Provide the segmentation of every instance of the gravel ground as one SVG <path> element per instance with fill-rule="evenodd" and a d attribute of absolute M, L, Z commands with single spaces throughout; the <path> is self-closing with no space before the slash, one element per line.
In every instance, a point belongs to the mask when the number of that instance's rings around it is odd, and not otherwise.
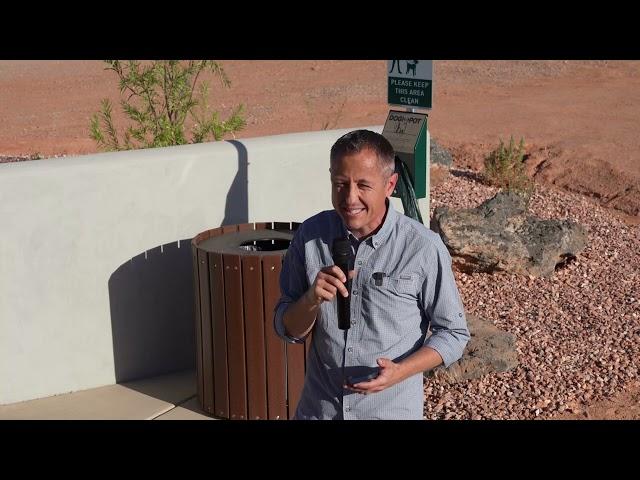
<path fill-rule="evenodd" d="M 552 418 L 562 412 L 572 412 L 580 405 L 610 398 L 639 378 L 640 350 L 640 226 L 627 226 L 604 209 L 577 195 L 537 185 L 529 211 L 540 218 L 570 219 L 582 223 L 589 233 L 589 243 L 577 259 L 560 269 L 550 279 L 519 276 L 511 274 L 455 274 L 466 311 L 491 320 L 497 327 L 515 334 L 519 365 L 515 370 L 448 386 L 431 379 L 426 382 L 425 418 L 430 419 L 519 419 Z M 495 194 L 497 189 L 480 184 L 474 171 L 452 170 L 452 174 L 432 191 L 432 209 L 443 204 L 455 209 L 474 207 Z"/>
<path fill-rule="evenodd" d="M 39 154 L 33 154 L 31 155 L 15 155 L 11 156 L 5 155 L 0 155 L 0 163 L 9 163 L 26 161 L 44 159 L 44 157 Z M 56 158 L 66 157 L 66 154 L 57 154 L 53 155 L 47 155 L 46 158 Z"/>
<path fill-rule="evenodd" d="M 18 162 L 37 159 L 36 158 L 36 156 L 26 155 L 10 156 L 0 155 L 0 163 L 7 163 Z"/>

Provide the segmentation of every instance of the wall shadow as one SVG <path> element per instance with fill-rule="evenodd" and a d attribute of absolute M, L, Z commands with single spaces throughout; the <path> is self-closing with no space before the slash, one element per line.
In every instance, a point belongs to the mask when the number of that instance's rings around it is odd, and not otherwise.
<path fill-rule="evenodd" d="M 183 240 L 154 248 L 133 258 L 122 265 L 112 274 L 108 282 L 111 317 L 114 361 L 116 384 L 196 368 L 193 271 L 190 239 Z"/>
<path fill-rule="evenodd" d="M 191 237 L 174 242 L 153 248 L 133 258 L 122 265 L 112 274 L 108 282 L 115 373 L 116 383 L 132 382 L 128 387 L 173 403 L 177 392 L 162 394 L 164 388 L 143 379 L 196 369 L 194 294 Z M 224 219 L 221 225 L 248 223 L 248 155 L 246 147 L 237 140 L 228 141 L 238 150 L 238 170 L 226 196 Z M 180 392 L 179 397 L 190 390 L 192 381 L 179 378 L 173 389 Z M 217 227 L 211 224 L 202 230 Z"/>
<path fill-rule="evenodd" d="M 220 226 L 227 225 L 239 224 L 248 222 L 248 153 L 246 148 L 240 141 L 234 140 L 226 141 L 232 145 L 238 150 L 238 170 L 227 194 L 225 208 L 225 216 Z"/>

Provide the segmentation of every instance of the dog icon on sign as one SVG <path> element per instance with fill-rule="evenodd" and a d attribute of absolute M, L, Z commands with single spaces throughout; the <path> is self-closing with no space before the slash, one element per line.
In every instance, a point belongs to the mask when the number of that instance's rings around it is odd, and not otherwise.
<path fill-rule="evenodd" d="M 406 74 L 409 74 L 411 71 L 414 77 L 416 76 L 416 65 L 420 62 L 417 60 L 407 60 L 406 67 Z"/>

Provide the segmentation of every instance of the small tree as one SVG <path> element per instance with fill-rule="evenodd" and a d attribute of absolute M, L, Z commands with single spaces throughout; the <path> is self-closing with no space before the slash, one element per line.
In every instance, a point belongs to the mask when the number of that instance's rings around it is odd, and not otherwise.
<path fill-rule="evenodd" d="M 239 131 L 246 125 L 243 115 L 244 106 L 240 105 L 234 109 L 229 118 L 221 120 L 217 111 L 210 112 L 208 103 L 209 89 L 208 83 L 200 77 L 203 72 L 208 71 L 219 77 L 223 87 L 230 87 L 230 82 L 220 64 L 213 60 L 188 61 L 166 60 L 148 62 L 107 60 L 107 70 L 112 70 L 119 76 L 120 95 L 127 95 L 120 101 L 123 111 L 134 124 L 127 127 L 121 140 L 113 123 L 111 102 L 107 99 L 102 100 L 100 113 L 93 115 L 90 126 L 90 135 L 102 150 L 111 151 L 168 146 L 203 142 L 209 139 L 220 140 L 227 134 Z M 187 140 L 185 125 L 187 119 L 192 122 L 191 139 Z"/>
<path fill-rule="evenodd" d="M 501 139 L 498 148 L 492 151 L 484 160 L 485 176 L 489 183 L 507 191 L 512 191 L 530 197 L 533 191 L 534 183 L 526 174 L 524 160 L 524 140 L 522 137 L 519 144 L 516 148 L 512 135 L 508 147 L 506 147 Z"/>

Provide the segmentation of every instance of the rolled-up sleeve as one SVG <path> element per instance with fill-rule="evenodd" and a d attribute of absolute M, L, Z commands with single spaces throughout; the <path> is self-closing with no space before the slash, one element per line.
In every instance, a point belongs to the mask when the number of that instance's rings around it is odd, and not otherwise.
<path fill-rule="evenodd" d="M 280 288 L 282 296 L 277 303 L 274 310 L 274 327 L 277 334 L 279 336 L 289 343 L 303 343 L 305 338 L 299 338 L 293 337 L 287 334 L 283 321 L 284 313 L 289 306 L 300 298 L 308 288 L 308 283 L 305 268 L 304 246 L 302 243 L 302 225 L 296 232 L 286 253 L 280 277 Z"/>
<path fill-rule="evenodd" d="M 462 357 L 464 349 L 470 338 L 463 306 L 455 281 L 451 266 L 451 257 L 439 237 L 434 243 L 433 255 L 430 259 L 430 273 L 426 275 L 422 287 L 423 309 L 430 320 L 432 335 L 426 339 L 424 345 L 436 350 L 443 359 L 444 366 L 447 367 Z"/>

